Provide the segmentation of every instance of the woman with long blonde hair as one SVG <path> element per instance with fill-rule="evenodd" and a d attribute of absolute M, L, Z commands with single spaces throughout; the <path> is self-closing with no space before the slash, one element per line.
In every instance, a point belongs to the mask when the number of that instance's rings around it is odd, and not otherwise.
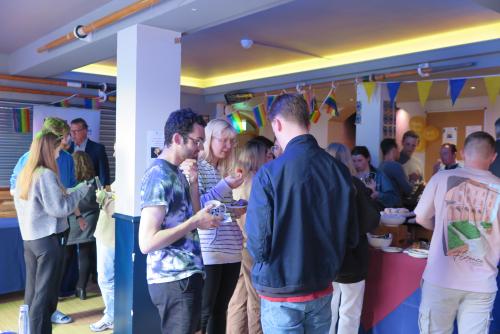
<path fill-rule="evenodd" d="M 23 241 L 26 270 L 25 304 L 29 305 L 30 325 L 31 333 L 52 333 L 51 316 L 56 309 L 58 296 L 58 290 L 61 277 L 60 273 L 63 255 L 63 246 L 65 242 L 64 232 L 68 229 L 66 217 L 77 208 L 78 201 L 84 197 L 89 188 L 86 184 L 81 184 L 67 193 L 59 179 L 56 160 L 60 150 L 61 137 L 49 132 L 44 131 L 37 134 L 31 146 L 28 160 L 18 177 L 14 200 Z"/>
<path fill-rule="evenodd" d="M 245 210 L 238 209 L 230 210 L 231 216 L 227 217 L 219 227 L 211 230 L 198 230 L 206 276 L 203 291 L 201 323 L 202 331 L 210 334 L 215 333 L 224 333 L 226 328 L 226 315 L 228 304 L 237 282 L 240 270 L 243 239 L 242 233 L 235 219 L 242 215 Z M 229 123 L 222 119 L 214 119 L 208 123 L 205 129 L 205 136 L 204 151 L 200 153 L 200 158 L 198 162 L 198 178 L 201 206 L 204 207 L 206 202 L 213 200 L 219 201 L 228 206 L 234 201 L 232 190 L 240 186 L 244 180 L 241 173 L 237 173 L 233 170 L 234 156 L 234 151 L 236 144 L 236 133 Z"/>
<path fill-rule="evenodd" d="M 356 190 L 356 203 L 358 215 L 357 220 L 350 222 L 350 231 L 356 230 L 359 231 L 359 238 L 358 245 L 354 248 L 347 248 L 341 268 L 333 284 L 334 288 L 331 305 L 332 311 L 332 318 L 330 334 L 342 334 L 357 333 L 359 329 L 365 286 L 365 281 L 368 269 L 368 243 L 366 234 L 378 226 L 380 217 L 376 205 L 367 193 L 367 189 L 364 185 L 356 176 L 357 173 L 353 163 L 350 151 L 346 146 L 340 143 L 331 143 L 326 150 L 328 153 L 341 162 L 350 170 L 352 176 L 352 180 Z"/>
<path fill-rule="evenodd" d="M 242 252 L 242 263 L 239 278 L 233 295 L 230 301 L 228 310 L 227 331 L 228 334 L 238 334 L 242 333 L 257 334 L 261 334 L 262 330 L 260 322 L 260 298 L 253 287 L 250 274 L 253 263 L 252 258 L 244 245 Z M 248 141 L 239 153 L 235 165 L 236 169 L 241 171 L 244 179 L 243 184 L 233 191 L 234 198 L 239 200 L 242 199 L 248 201 L 250 196 L 252 181 L 254 176 L 262 165 L 274 158 L 269 152 L 274 143 L 269 140 L 265 141 L 259 138 Z M 237 221 L 244 235 L 244 239 L 246 240 L 245 230 L 246 214 L 243 214 Z"/>

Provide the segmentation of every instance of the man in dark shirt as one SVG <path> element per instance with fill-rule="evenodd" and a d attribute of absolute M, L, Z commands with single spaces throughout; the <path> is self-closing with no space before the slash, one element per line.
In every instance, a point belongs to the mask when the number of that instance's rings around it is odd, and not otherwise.
<path fill-rule="evenodd" d="M 495 123 L 496 141 L 495 145 L 496 157 L 495 161 L 490 165 L 490 169 L 489 169 L 492 173 L 498 177 L 500 177 L 500 118 L 498 118 Z"/>
<path fill-rule="evenodd" d="M 413 187 L 410 183 L 401 164 L 397 161 L 399 158 L 398 146 L 394 138 L 387 138 L 381 141 L 380 147 L 383 155 L 383 160 L 379 167 L 389 178 L 401 199 L 402 196 L 408 196 L 413 192 Z"/>

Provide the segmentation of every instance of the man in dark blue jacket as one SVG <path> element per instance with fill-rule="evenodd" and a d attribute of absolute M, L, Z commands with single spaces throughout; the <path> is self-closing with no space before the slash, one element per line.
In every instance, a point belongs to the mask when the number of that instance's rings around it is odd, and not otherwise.
<path fill-rule="evenodd" d="M 356 246 L 359 232 L 348 228 L 349 224 L 356 216 L 353 199 L 355 194 L 350 174 L 346 167 L 320 148 L 312 135 L 308 134 L 309 116 L 306 103 L 301 96 L 285 94 L 276 98 L 268 113 L 277 141 L 284 151 L 280 157 L 262 166 L 254 178 L 246 219 L 247 247 L 254 260 L 252 275 L 253 284 L 261 297 L 261 319 L 264 332 L 273 333 L 295 330 L 308 333 L 327 333 L 330 327 L 331 313 L 332 282 L 340 269 L 346 247 Z"/>
<path fill-rule="evenodd" d="M 109 168 L 109 164 L 104 145 L 93 141 L 88 138 L 88 126 L 86 122 L 83 118 L 77 118 L 71 121 L 70 130 L 72 142 L 68 152 L 72 154 L 75 151 L 83 151 L 89 154 L 92 160 L 95 172 L 103 186 L 109 187 L 111 183 Z"/>

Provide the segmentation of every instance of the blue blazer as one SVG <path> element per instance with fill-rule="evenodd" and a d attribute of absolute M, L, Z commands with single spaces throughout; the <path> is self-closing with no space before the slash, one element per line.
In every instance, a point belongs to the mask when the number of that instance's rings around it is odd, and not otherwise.
<path fill-rule="evenodd" d="M 85 152 L 91 157 L 96 174 L 99 176 L 100 181 L 103 186 L 106 186 L 111 184 L 108 159 L 106 154 L 104 145 L 101 144 L 88 139 L 85 149 Z M 74 144 L 72 142 L 68 152 L 72 154 L 74 151 Z"/>

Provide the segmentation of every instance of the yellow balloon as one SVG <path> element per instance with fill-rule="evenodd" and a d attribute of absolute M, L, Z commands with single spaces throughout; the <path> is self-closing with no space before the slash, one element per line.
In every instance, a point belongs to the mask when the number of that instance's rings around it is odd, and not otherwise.
<path fill-rule="evenodd" d="M 427 141 L 431 142 L 436 140 L 439 138 L 440 134 L 440 132 L 438 128 L 434 126 L 430 125 L 432 126 L 426 126 L 424 129 L 422 137 Z"/>
<path fill-rule="evenodd" d="M 422 137 L 419 141 L 419 142 L 415 150 L 418 152 L 423 152 L 425 151 L 426 143 L 426 142 Z"/>
<path fill-rule="evenodd" d="M 420 134 L 422 133 L 425 127 L 426 121 L 424 117 L 419 116 L 415 116 L 411 118 L 409 122 L 409 128 L 414 131 Z"/>

